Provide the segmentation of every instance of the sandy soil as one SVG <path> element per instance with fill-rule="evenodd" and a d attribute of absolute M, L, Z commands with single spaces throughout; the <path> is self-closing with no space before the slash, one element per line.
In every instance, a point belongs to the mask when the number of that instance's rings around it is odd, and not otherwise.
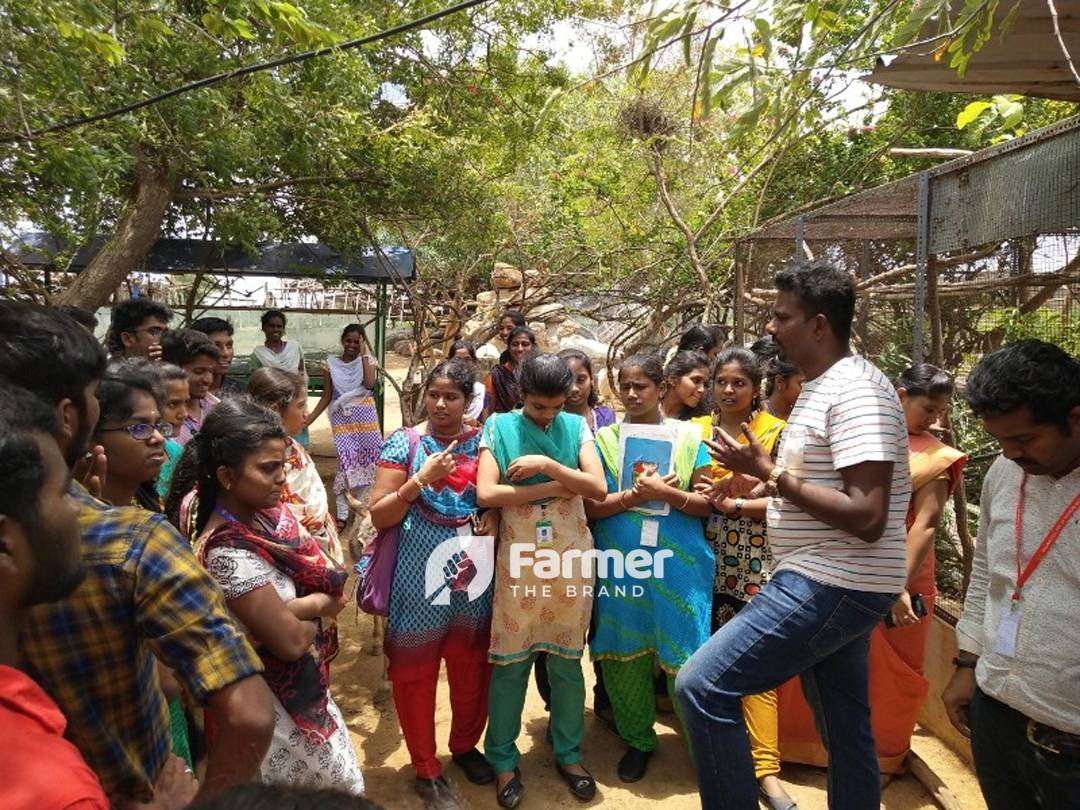
<path fill-rule="evenodd" d="M 382 679 L 383 657 L 373 646 L 373 619 L 349 607 L 341 616 L 341 654 L 332 667 L 332 689 L 346 719 L 364 771 L 369 798 L 389 808 L 422 808 L 412 789 L 414 777 L 387 682 Z M 658 726 L 660 743 L 645 779 L 630 786 L 619 781 L 615 770 L 625 746 L 587 710 L 583 763 L 598 780 L 598 796 L 588 804 L 616 808 L 646 808 L 662 801 L 667 810 L 689 810 L 700 807 L 690 758 L 673 714 L 660 715 Z M 545 741 L 546 713 L 536 688 L 530 686 L 519 743 L 526 794 L 523 810 L 579 807 L 554 770 L 553 751 Z M 967 808 L 983 808 L 972 773 L 956 757 L 933 739 L 916 741 L 916 748 Z M 448 693 L 444 674 L 440 683 L 435 732 L 447 774 L 468 807 L 495 808 L 494 788 L 472 786 L 450 762 L 447 746 L 450 718 Z M 782 776 L 788 790 L 803 810 L 826 809 L 825 772 L 816 768 L 785 766 Z M 882 807 L 892 810 L 928 810 L 937 806 L 926 789 L 911 775 L 895 778 L 884 791 Z M 323 417 L 312 429 L 312 447 L 329 490 L 335 465 L 328 424 Z M 397 427 L 400 419 L 392 389 L 386 407 L 388 431 Z M 587 703 L 591 703 L 592 668 L 586 664 Z"/>

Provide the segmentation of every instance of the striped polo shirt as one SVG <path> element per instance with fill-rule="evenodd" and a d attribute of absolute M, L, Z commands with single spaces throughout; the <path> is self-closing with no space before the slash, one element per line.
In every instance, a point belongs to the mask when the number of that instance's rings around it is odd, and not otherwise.
<path fill-rule="evenodd" d="M 843 357 L 820 376 L 806 383 L 789 419 L 779 451 L 779 463 L 794 476 L 809 483 L 838 490 L 843 489 L 842 469 L 867 461 L 893 463 L 889 515 L 884 533 L 876 543 L 868 543 L 818 520 L 783 498 L 771 498 L 767 513 L 769 542 L 775 559 L 774 571 L 792 570 L 821 583 L 851 590 L 890 593 L 901 593 L 906 583 L 905 518 L 911 495 L 907 430 L 902 406 L 892 384 L 878 368 L 860 356 Z"/>

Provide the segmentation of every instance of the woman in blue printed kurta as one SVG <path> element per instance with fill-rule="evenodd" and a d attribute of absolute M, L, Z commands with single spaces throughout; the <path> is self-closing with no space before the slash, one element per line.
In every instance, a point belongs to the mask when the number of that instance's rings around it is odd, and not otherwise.
<path fill-rule="evenodd" d="M 430 374 L 424 388 L 429 421 L 394 432 L 387 440 L 378 461 L 371 510 L 372 523 L 380 529 L 400 521 L 398 553 L 390 597 L 385 646 L 398 716 L 417 775 L 417 793 L 430 802 L 449 790 L 435 752 L 435 701 L 441 661 L 445 658 L 453 713 L 449 746 L 454 760 L 474 783 L 490 782 L 495 775 L 475 747 L 486 724 L 490 666 L 487 662 L 493 594 L 491 583 L 472 583 L 475 577 L 491 572 L 491 542 L 478 548 L 476 540 L 460 541 L 468 556 L 455 556 L 456 566 L 440 588 L 429 594 L 428 561 L 451 556 L 459 547 L 446 551 L 458 536 L 493 535 L 498 529 L 497 510 L 477 517 L 476 477 L 480 430 L 464 428 L 462 419 L 475 382 L 471 367 L 459 360 L 442 361 Z"/>
<path fill-rule="evenodd" d="M 704 535 L 702 518 L 712 510 L 706 498 L 692 491 L 692 485 L 709 479 L 711 462 L 696 426 L 662 417 L 659 407 L 663 378 L 659 358 L 649 355 L 625 359 L 619 373 L 619 393 L 627 412 L 626 422 L 600 429 L 596 441 L 610 493 L 604 501 L 588 505 L 597 549 L 620 552 L 623 560 L 633 552 L 649 551 L 652 564 L 648 578 L 638 578 L 609 566 L 607 573 L 598 572 L 595 635 L 589 646 L 592 659 L 600 660 L 618 731 L 629 747 L 618 766 L 618 775 L 628 783 L 642 778 L 656 744 L 653 669 L 656 661 L 671 681 L 682 664 L 708 639 L 715 556 Z M 628 423 L 665 426 L 674 437 L 674 455 L 671 474 L 643 473 L 633 481 L 620 480 L 620 431 Z M 643 503 L 654 501 L 666 503 L 668 514 L 648 514 L 639 510 Z"/>

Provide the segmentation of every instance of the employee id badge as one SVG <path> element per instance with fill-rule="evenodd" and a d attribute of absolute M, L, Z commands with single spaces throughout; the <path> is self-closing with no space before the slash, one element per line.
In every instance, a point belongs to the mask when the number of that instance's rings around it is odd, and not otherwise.
<path fill-rule="evenodd" d="M 1015 656 L 1019 625 L 1022 614 L 1021 602 L 1016 601 L 1008 610 L 1003 613 L 999 622 L 994 648 L 994 652 L 1005 657 L 1011 658 Z"/>
<path fill-rule="evenodd" d="M 640 540 L 640 544 L 645 547 L 656 547 L 658 543 L 658 535 L 659 523 L 657 519 L 645 518 L 642 523 Z"/>
<path fill-rule="evenodd" d="M 549 546 L 553 544 L 554 540 L 554 533 L 552 523 L 547 519 L 536 522 L 536 542 L 538 546 Z"/>

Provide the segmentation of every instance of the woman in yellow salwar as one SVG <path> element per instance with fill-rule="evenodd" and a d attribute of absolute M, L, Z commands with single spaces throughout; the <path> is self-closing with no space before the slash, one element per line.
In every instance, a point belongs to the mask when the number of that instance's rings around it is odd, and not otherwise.
<path fill-rule="evenodd" d="M 768 498 L 733 498 L 723 495 L 713 500 L 713 513 L 707 520 L 705 533 L 716 554 L 716 574 L 714 582 L 712 628 L 713 633 L 738 613 L 768 580 L 772 562 L 765 522 Z M 760 360 L 749 349 L 731 347 L 719 352 L 713 369 L 711 394 L 713 413 L 693 420 L 701 429 L 704 438 L 711 439 L 717 426 L 746 444 L 742 428 L 744 423 L 770 453 L 775 453 L 785 422 L 761 407 L 760 392 L 763 370 Z M 763 799 L 775 810 L 791 810 L 797 807 L 779 781 L 780 762 L 776 692 L 772 691 L 744 698 L 743 711 L 750 739 L 755 772 Z M 713 462 L 713 482 L 721 482 L 731 474 Z"/>
<path fill-rule="evenodd" d="M 555 355 L 534 355 L 522 363 L 519 379 L 523 408 L 490 416 L 484 426 L 477 477 L 477 504 L 485 508 L 501 508 L 489 661 L 494 664 L 489 691 L 489 719 L 484 753 L 496 774 L 497 802 L 506 809 L 518 806 L 524 794 L 517 743 L 530 671 L 537 653 L 548 653 L 547 668 L 551 686 L 551 731 L 557 771 L 578 800 L 589 801 L 595 794 L 595 781 L 580 763 L 584 721 L 585 684 L 581 669 L 581 657 L 592 612 L 594 572 L 583 565 L 581 555 L 593 549 L 582 498 L 603 499 L 608 490 L 590 428 L 582 417 L 562 410 L 574 380 L 566 363 Z M 553 572 L 548 571 L 553 555 L 561 565 Z"/>
<path fill-rule="evenodd" d="M 945 372 L 930 364 L 921 364 L 905 370 L 895 382 L 904 410 L 909 436 L 909 462 L 912 478 L 912 495 L 907 514 L 907 586 L 891 611 L 891 627 L 883 622 L 871 634 L 869 659 L 872 726 L 881 774 L 887 777 L 903 770 L 918 715 L 928 693 L 928 683 L 924 675 L 924 663 L 936 592 L 934 538 L 949 496 L 961 482 L 967 455 L 935 438 L 928 432 L 946 411 L 953 391 L 953 379 Z M 782 755 L 785 760 L 825 766 L 828 756 L 817 734 L 809 708 L 796 681 L 780 686 Z M 925 609 L 916 614 L 913 604 L 921 601 Z"/>

